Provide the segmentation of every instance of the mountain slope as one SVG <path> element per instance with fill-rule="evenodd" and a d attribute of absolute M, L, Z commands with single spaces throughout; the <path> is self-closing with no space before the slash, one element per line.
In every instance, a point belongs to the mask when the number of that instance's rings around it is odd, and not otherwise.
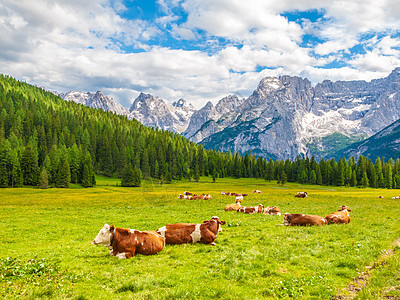
<path fill-rule="evenodd" d="M 345 149 L 341 151 L 335 152 L 335 157 L 339 159 L 343 155 L 347 157 L 353 156 L 357 158 L 361 155 L 371 158 L 373 161 L 379 157 L 391 158 L 395 159 L 400 158 L 400 120 L 398 120 L 391 124 L 376 134 L 365 140 L 351 145 Z"/>
<path fill-rule="evenodd" d="M 309 156 L 314 155 L 318 157 L 328 156 L 354 142 L 362 140 L 376 133 L 400 118 L 400 68 L 396 68 L 388 77 L 370 81 L 340 81 L 334 82 L 326 80 L 313 87 L 309 80 L 298 77 L 285 76 L 264 78 L 252 95 L 239 106 L 229 112 L 224 114 L 217 120 L 208 120 L 201 125 L 197 123 L 198 131 L 190 139 L 201 143 L 208 149 L 214 148 L 224 151 L 231 150 L 241 153 L 252 152 L 266 157 L 284 159 L 293 159 L 298 155 L 302 153 Z"/>

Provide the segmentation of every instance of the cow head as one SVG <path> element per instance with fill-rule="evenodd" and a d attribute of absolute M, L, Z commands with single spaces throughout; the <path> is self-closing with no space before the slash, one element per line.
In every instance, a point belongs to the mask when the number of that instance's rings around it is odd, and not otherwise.
<path fill-rule="evenodd" d="M 286 213 L 284 214 L 283 225 L 290 225 L 290 215 L 292 214 L 288 213 Z"/>
<path fill-rule="evenodd" d="M 217 224 L 217 232 L 222 232 L 222 230 L 221 225 L 225 225 L 226 223 L 226 221 L 222 221 L 218 218 L 220 217 L 214 216 L 213 216 L 210 221 L 203 221 L 206 222 L 215 221 Z"/>
<path fill-rule="evenodd" d="M 105 224 L 96 237 L 93 241 L 92 244 L 99 245 L 99 244 L 107 247 L 110 246 L 110 240 L 111 236 L 114 231 L 114 225 L 109 226 L 108 224 Z"/>
<path fill-rule="evenodd" d="M 352 210 L 350 209 L 345 205 L 342 205 L 340 209 L 337 211 L 342 211 L 346 210 L 350 212 Z"/>
<path fill-rule="evenodd" d="M 261 204 L 260 203 L 257 207 L 257 211 L 258 213 L 262 213 L 264 208 L 265 207 Z"/>

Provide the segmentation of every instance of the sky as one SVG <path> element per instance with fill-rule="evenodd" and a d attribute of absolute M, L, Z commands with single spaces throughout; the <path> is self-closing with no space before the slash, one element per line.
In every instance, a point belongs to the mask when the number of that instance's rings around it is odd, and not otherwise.
<path fill-rule="evenodd" d="M 215 103 L 220 99 L 231 94 L 246 98 L 256 89 L 259 82 L 263 77 L 286 75 L 307 77 L 314 85 L 325 80 L 369 80 L 388 76 L 393 69 L 400 66 L 400 1 L 393 0 L 153 0 L 110 1 L 106 0 L 0 0 L 0 73 L 59 92 L 78 91 L 95 92 L 100 90 L 128 108 L 140 92 L 149 93 L 171 102 L 184 98 L 199 109 L 209 101 Z"/>

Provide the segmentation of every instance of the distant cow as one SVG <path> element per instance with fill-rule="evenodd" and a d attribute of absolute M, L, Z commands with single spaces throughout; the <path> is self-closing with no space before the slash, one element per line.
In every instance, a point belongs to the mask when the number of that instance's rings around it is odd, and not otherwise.
<path fill-rule="evenodd" d="M 302 198 L 308 197 L 308 193 L 306 192 L 298 192 L 295 196 L 295 197 Z"/>
<path fill-rule="evenodd" d="M 218 232 L 222 231 L 221 226 L 227 223 L 221 220 L 217 217 L 212 217 L 212 220 L 205 221 L 201 224 L 178 223 L 174 224 L 168 224 L 165 226 L 157 229 L 157 233 L 158 233 L 163 237 L 165 237 L 167 244 L 176 244 L 193 243 L 200 242 L 206 244 L 215 245 L 215 240 L 217 236 Z"/>
<path fill-rule="evenodd" d="M 112 250 L 108 253 L 121 259 L 133 257 L 135 254 L 152 255 L 161 251 L 165 245 L 165 238 L 153 231 L 142 231 L 130 229 L 116 228 L 112 225 L 105 224 L 91 244 L 102 245 Z"/>
<path fill-rule="evenodd" d="M 179 194 L 178 199 L 188 199 L 188 196 L 186 195 Z"/>
<path fill-rule="evenodd" d="M 193 193 L 186 191 L 185 190 L 184 195 L 193 195 Z"/>
<path fill-rule="evenodd" d="M 337 212 L 332 213 L 325 217 L 326 220 L 328 224 L 337 224 L 342 223 L 346 224 L 350 222 L 350 218 L 349 211 L 351 211 L 347 206 L 343 205 Z"/>
<path fill-rule="evenodd" d="M 261 191 L 259 190 L 255 190 L 251 193 L 261 193 Z"/>
<path fill-rule="evenodd" d="M 392 197 L 392 199 L 400 199 L 400 196 L 394 196 L 396 197 Z"/>
<path fill-rule="evenodd" d="M 285 213 L 283 223 L 283 225 L 292 226 L 311 226 L 316 225 L 321 226 L 326 224 L 327 223 L 325 219 L 323 217 L 315 215 L 295 214 Z"/>
<path fill-rule="evenodd" d="M 281 215 L 281 211 L 278 207 L 274 206 L 275 207 L 268 207 L 264 208 L 263 213 L 263 214 L 268 215 L 276 215 L 280 216 Z"/>
<path fill-rule="evenodd" d="M 211 194 L 207 194 L 205 195 L 204 195 L 203 199 L 206 200 L 211 200 L 212 198 Z"/>
<path fill-rule="evenodd" d="M 378 198 L 385 198 L 383 196 L 379 195 Z"/>
<path fill-rule="evenodd" d="M 233 204 L 228 204 L 225 208 L 224 210 L 227 211 L 237 211 L 241 206 L 241 200 L 239 200 L 237 199 L 238 197 L 235 199 L 235 203 Z"/>
<path fill-rule="evenodd" d="M 263 212 L 264 206 L 261 204 L 257 205 L 259 206 L 251 207 L 241 207 L 236 211 L 239 212 L 248 214 L 261 213 Z"/>

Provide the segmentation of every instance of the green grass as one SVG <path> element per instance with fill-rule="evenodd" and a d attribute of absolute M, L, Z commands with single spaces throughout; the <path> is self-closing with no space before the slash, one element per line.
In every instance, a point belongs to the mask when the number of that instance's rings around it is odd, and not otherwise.
<path fill-rule="evenodd" d="M 0 295 L 9 297 L 103 299 L 261 299 L 266 298 L 329 299 L 348 284 L 364 267 L 379 259 L 382 250 L 388 248 L 400 235 L 400 201 L 390 199 L 399 191 L 331 187 L 288 184 L 283 187 L 257 179 L 219 179 L 213 184 L 210 178 L 201 178 L 200 183 L 178 182 L 171 185 L 162 185 L 145 180 L 141 188 L 123 188 L 117 186 L 118 180 L 104 177 L 97 177 L 97 187 L 86 189 L 75 186 L 69 189 L 53 189 L 43 190 L 31 188 L 0 189 Z M 152 256 L 138 255 L 132 259 L 122 260 L 109 256 L 106 247 L 90 245 L 104 223 L 126 228 L 152 230 L 174 222 L 201 222 L 216 215 L 227 222 L 217 239 L 215 247 L 203 244 L 166 246 L 159 254 Z M 222 190 L 249 194 L 242 205 L 253 206 L 261 203 L 267 206 L 278 206 L 283 212 L 314 214 L 325 216 L 345 204 L 352 208 L 350 224 L 308 228 L 276 226 L 283 222 L 280 216 L 248 215 L 224 211 L 225 204 L 234 203 L 234 198 L 219 194 Z M 214 200 L 191 200 L 177 199 L 178 194 L 186 190 L 198 193 L 211 193 Z M 293 197 L 297 191 L 308 191 L 310 196 L 303 199 Z M 398 267 L 398 250 L 391 263 Z M 250 194 L 253 189 L 260 189 L 263 194 Z M 396 273 L 382 268 L 380 272 L 389 272 L 389 277 Z M 379 284 L 374 284 L 371 288 L 380 289 Z"/>

